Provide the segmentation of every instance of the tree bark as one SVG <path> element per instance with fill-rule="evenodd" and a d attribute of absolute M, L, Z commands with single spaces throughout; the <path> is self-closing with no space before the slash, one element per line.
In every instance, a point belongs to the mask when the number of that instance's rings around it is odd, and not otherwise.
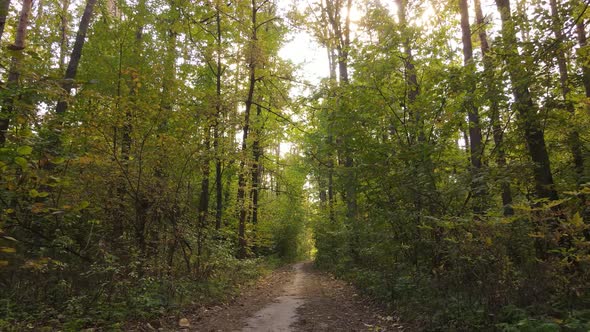
<path fill-rule="evenodd" d="M 339 78 L 339 87 L 341 91 L 345 90 L 349 83 L 349 74 L 348 70 L 350 39 L 350 13 L 352 5 L 352 0 L 347 0 L 345 9 L 342 7 L 343 3 L 342 0 L 326 1 L 326 12 L 332 29 L 334 40 L 336 44 L 337 63 Z M 337 138 L 337 143 L 342 141 L 342 153 L 344 161 L 345 172 L 344 183 L 346 210 L 347 219 L 353 224 L 356 222 L 358 211 L 356 185 L 356 176 L 354 168 L 354 160 L 352 156 L 352 148 L 349 139 L 342 135 Z M 337 107 L 338 111 L 344 114 L 348 112 L 348 101 L 341 94 L 337 99 Z M 347 11 L 343 23 L 341 13 L 343 9 Z"/>
<path fill-rule="evenodd" d="M 216 5 L 216 30 L 217 34 L 216 39 L 217 48 L 216 63 L 216 119 L 214 129 L 214 138 L 215 168 L 216 205 L 215 224 L 215 229 L 219 230 L 222 224 L 223 202 L 222 166 L 222 163 L 220 145 L 222 127 L 221 127 L 223 118 L 221 101 L 222 95 L 222 64 L 221 60 L 222 44 L 221 15 L 219 5 Z"/>
<path fill-rule="evenodd" d="M 515 101 L 514 106 L 520 118 L 520 125 L 523 130 L 528 151 L 533 163 L 533 170 L 536 196 L 540 198 L 546 198 L 552 200 L 558 199 L 558 194 L 554 187 L 554 183 L 542 125 L 534 102 L 531 95 L 530 90 L 529 76 L 522 64 L 520 60 L 520 55 L 517 46 L 516 33 L 511 15 L 510 6 L 510 0 L 496 0 L 497 7 L 500 13 L 502 24 L 501 33 L 508 73 L 512 83 L 511 86 Z"/>
<path fill-rule="evenodd" d="M 482 136 L 478 109 L 474 102 L 474 93 L 476 88 L 475 75 L 475 66 L 473 60 L 473 48 L 471 38 L 471 32 L 467 0 L 459 0 L 459 4 L 461 19 L 464 65 L 466 77 L 466 94 L 463 106 L 466 109 L 469 121 L 469 132 L 471 171 L 471 188 L 473 195 L 473 209 L 474 213 L 479 214 L 483 212 L 486 192 L 485 188 L 486 184 L 482 176 L 482 157 L 483 153 Z"/>
<path fill-rule="evenodd" d="M 258 204 L 260 188 L 260 169 L 261 171 L 260 162 L 260 158 L 262 157 L 263 151 L 260 143 L 261 128 L 256 128 L 255 132 L 254 139 L 252 146 L 253 162 L 251 166 L 251 177 L 252 184 L 251 191 L 252 211 L 251 220 L 253 226 L 256 226 L 258 222 Z M 261 116 L 261 107 L 257 105 L 256 118 L 258 121 Z"/>
<path fill-rule="evenodd" d="M 503 130 L 499 112 L 499 104 L 498 99 L 501 93 L 495 80 L 493 59 L 489 55 L 490 49 L 487 36 L 486 25 L 481 7 L 480 0 L 474 0 L 476 20 L 478 27 L 481 50 L 483 58 L 485 87 L 487 91 L 485 95 L 491 105 L 489 110 L 493 136 L 495 146 L 496 162 L 499 169 L 505 172 L 507 164 L 504 147 L 503 136 Z M 512 194 L 509 181 L 501 178 L 500 185 L 504 216 L 508 216 L 513 214 L 512 203 Z"/>
<path fill-rule="evenodd" d="M 585 90 L 585 96 L 590 99 L 590 65 L 588 61 L 590 61 L 590 51 L 588 50 L 587 39 L 585 28 L 585 24 L 583 20 L 581 20 L 576 24 L 576 28 L 578 43 L 580 47 L 579 53 L 581 68 L 582 66 L 582 77 L 583 83 Z"/>
<path fill-rule="evenodd" d="M 23 3 L 16 32 L 14 45 L 13 44 L 8 47 L 14 51 L 21 51 L 25 49 L 26 34 L 29 23 L 29 19 L 32 8 L 33 0 L 24 0 Z M 9 96 L 4 100 L 3 113 L 7 114 L 7 118 L 0 118 L 0 146 L 4 145 L 6 141 L 6 136 L 10 123 L 10 119 L 14 113 L 14 105 L 15 97 L 9 94 Z M 16 94 L 19 84 L 21 59 L 17 56 L 13 56 L 11 60 L 7 81 L 7 86 L 11 93 L 12 94 Z"/>
<path fill-rule="evenodd" d="M 257 31 L 257 12 L 258 8 L 256 0 L 251 0 L 251 18 L 252 28 L 250 40 L 251 46 L 249 57 L 249 81 L 247 98 L 245 104 L 243 131 L 241 148 L 242 156 L 240 163 L 238 181 L 238 185 L 237 202 L 239 214 L 238 239 L 238 258 L 247 258 L 247 240 L 246 235 L 247 207 L 245 198 L 246 190 L 246 164 L 248 144 L 248 138 L 250 126 L 250 114 L 254 100 L 254 96 L 256 80 L 256 71 L 258 62 L 257 55 L 258 42 Z"/>
<path fill-rule="evenodd" d="M 1 0 L 0 3 L 0 39 L 2 37 L 6 22 L 10 6 L 10 0 Z"/>
<path fill-rule="evenodd" d="M 62 5 L 62 10 L 60 14 L 60 47 L 59 62 L 59 66 L 60 70 L 63 70 L 65 65 L 65 61 L 67 46 L 68 21 L 68 16 L 69 0 L 63 0 Z"/>
<path fill-rule="evenodd" d="M 551 13 L 552 19 L 552 28 L 556 41 L 555 50 L 555 57 L 557 61 L 560 81 L 561 92 L 565 109 L 574 120 L 575 118 L 575 108 L 573 103 L 570 98 L 569 77 L 567 64 L 565 55 L 562 48 L 565 37 L 562 30 L 563 25 L 559 14 L 558 5 L 556 0 L 550 0 Z M 584 161 L 581 142 L 579 133 L 574 125 L 569 133 L 569 142 L 577 178 L 577 183 L 581 183 L 584 175 Z"/>
<path fill-rule="evenodd" d="M 67 96 L 69 96 L 74 86 L 74 82 L 73 81 L 76 77 L 77 72 L 82 53 L 83 48 L 90 23 L 93 13 L 95 4 L 97 0 L 87 0 L 85 8 L 79 26 L 74 45 L 66 72 L 64 78 L 65 83 L 61 86 L 65 91 Z M 60 114 L 65 113 L 68 107 L 67 97 L 58 102 L 56 109 L 56 113 Z"/>

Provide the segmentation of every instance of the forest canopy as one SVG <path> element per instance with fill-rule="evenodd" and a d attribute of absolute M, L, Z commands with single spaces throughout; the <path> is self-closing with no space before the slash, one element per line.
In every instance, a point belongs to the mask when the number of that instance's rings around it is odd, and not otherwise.
<path fill-rule="evenodd" d="M 590 47 L 587 42 L 590 11 L 583 0 L 227 0 L 0 0 L 0 331 L 27 327 L 76 331 L 85 328 L 124 329 L 126 322 L 221 299 L 278 263 L 314 258 L 317 266 L 354 283 L 366 293 L 388 305 L 419 330 L 587 331 L 590 327 Z M 326 67 L 296 61 L 320 50 Z"/>

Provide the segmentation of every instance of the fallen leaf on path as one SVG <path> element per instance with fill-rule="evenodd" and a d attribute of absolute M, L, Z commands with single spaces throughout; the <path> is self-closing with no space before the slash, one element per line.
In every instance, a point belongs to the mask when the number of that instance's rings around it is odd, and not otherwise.
<path fill-rule="evenodd" d="M 186 328 L 190 327 L 190 323 L 188 319 L 186 318 L 181 318 L 179 321 L 179 326 L 182 327 L 188 327 Z"/>

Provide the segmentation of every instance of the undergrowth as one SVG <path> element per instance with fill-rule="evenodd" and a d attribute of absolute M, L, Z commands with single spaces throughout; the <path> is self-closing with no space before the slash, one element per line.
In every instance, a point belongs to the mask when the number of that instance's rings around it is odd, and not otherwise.
<path fill-rule="evenodd" d="M 377 220 L 368 220 L 353 226 L 335 222 L 318 222 L 316 229 L 316 242 L 318 246 L 317 265 L 354 284 L 368 294 L 386 304 L 399 315 L 402 320 L 422 331 L 590 331 L 590 248 L 588 240 L 588 224 L 583 221 L 577 209 L 577 199 L 565 199 L 557 203 L 533 206 L 517 206 L 516 214 L 511 217 L 486 216 L 477 220 L 453 218 L 429 218 L 418 224 L 400 222 L 397 228 L 391 228 L 392 223 L 381 223 Z"/>
<path fill-rule="evenodd" d="M 0 331 L 20 331 L 24 330 L 47 331 L 77 331 L 94 328 L 111 331 L 124 330 L 127 322 L 157 319 L 166 314 L 175 314 L 196 307 L 222 302 L 237 294 L 241 288 L 281 265 L 282 261 L 275 256 L 240 260 L 227 256 L 205 277 L 187 273 L 183 276 L 165 275 L 141 276 L 125 275 L 128 271 L 127 267 L 114 265 L 106 266 L 94 266 L 84 274 L 88 282 L 95 281 L 94 287 L 72 294 L 63 293 L 65 289 L 72 288 L 65 279 L 56 283 L 52 288 L 46 289 L 46 296 L 50 297 L 51 293 L 64 294 L 64 298 L 53 298 L 53 301 L 33 302 L 17 302 L 8 297 L 3 298 L 0 304 Z"/>

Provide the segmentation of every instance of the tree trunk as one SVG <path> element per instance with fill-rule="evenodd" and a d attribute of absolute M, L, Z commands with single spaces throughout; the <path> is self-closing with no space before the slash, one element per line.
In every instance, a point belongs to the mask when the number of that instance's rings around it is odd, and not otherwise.
<path fill-rule="evenodd" d="M 552 17 L 552 30 L 556 39 L 555 52 L 555 56 L 557 61 L 560 80 L 561 91 L 565 110 L 569 113 L 575 125 L 575 108 L 573 103 L 570 98 L 569 77 L 567 64 L 565 55 L 562 48 L 565 37 L 562 31 L 562 21 L 559 14 L 557 0 L 550 0 L 551 13 Z M 573 159 L 578 184 L 582 183 L 582 181 L 584 174 L 584 161 L 581 143 L 579 133 L 574 125 L 569 133 L 569 142 Z"/>
<path fill-rule="evenodd" d="M 198 233 L 198 247 L 197 254 L 199 258 L 202 253 L 202 247 L 203 243 L 204 231 L 207 226 L 209 203 L 210 199 L 209 195 L 210 157 L 209 159 L 211 143 L 210 141 L 211 137 L 211 127 L 208 120 L 205 126 L 205 138 L 203 147 L 204 149 L 204 158 L 202 167 L 201 191 L 200 195 L 198 211 L 199 218 Z"/>
<path fill-rule="evenodd" d="M 507 164 L 505 154 L 503 138 L 503 130 L 499 112 L 499 105 L 498 98 L 501 93 L 495 80 L 493 59 L 490 58 L 489 53 L 490 49 L 488 41 L 487 32 L 485 27 L 486 23 L 482 12 L 480 0 L 474 0 L 476 20 L 478 27 L 481 50 L 483 58 L 485 87 L 486 91 L 485 95 L 491 105 L 489 110 L 495 148 L 497 166 L 501 171 L 505 171 Z M 500 184 L 504 215 L 508 216 L 513 214 L 512 203 L 512 194 L 509 181 L 501 179 Z"/>
<path fill-rule="evenodd" d="M 576 27 L 578 43 L 580 47 L 579 54 L 583 77 L 582 75 L 583 84 L 585 89 L 585 96 L 590 99 L 590 65 L 588 61 L 590 61 L 590 52 L 587 46 L 587 40 L 584 20 L 580 20 L 577 24 Z"/>
<path fill-rule="evenodd" d="M 329 220 L 333 223 L 336 221 L 335 216 L 335 200 L 336 198 L 334 190 L 334 132 L 334 124 L 335 112 L 329 108 L 327 110 L 327 135 L 326 139 L 327 151 L 326 161 L 327 171 L 327 204 Z M 325 29 L 326 47 L 329 64 L 329 75 L 330 83 L 334 86 L 336 85 L 337 77 L 336 69 L 337 59 L 331 40 L 334 40 L 333 31 L 328 28 L 331 25 L 327 24 Z M 329 3 L 327 0 L 325 6 L 322 0 L 322 7 L 321 16 L 322 22 L 330 22 L 327 17 Z M 330 89 L 330 95 L 331 99 L 337 99 Z"/>
<path fill-rule="evenodd" d="M 341 0 L 326 1 L 326 10 L 329 21 L 332 28 L 333 36 L 336 43 L 337 63 L 339 78 L 339 87 L 342 92 L 347 88 L 349 81 L 348 63 L 349 59 L 350 37 L 350 13 L 352 5 L 352 0 L 346 0 L 346 8 L 343 8 Z M 354 160 L 352 156 L 353 152 L 348 137 L 340 136 L 336 140 L 343 143 L 341 154 L 343 155 L 345 169 L 344 184 L 347 219 L 353 224 L 356 222 L 358 212 L 356 186 L 356 175 L 354 169 Z M 337 108 L 345 117 L 348 110 L 348 102 L 345 97 L 341 94 L 337 99 Z M 347 12 L 343 23 L 341 16 L 343 9 Z"/>
<path fill-rule="evenodd" d="M 60 45 L 59 62 L 59 67 L 60 71 L 64 69 L 65 64 L 65 60 L 67 48 L 68 21 L 69 0 L 63 0 L 62 5 L 62 10 L 60 14 Z"/>
<path fill-rule="evenodd" d="M 251 219 L 254 226 L 258 223 L 258 203 L 260 187 L 260 158 L 262 157 L 263 151 L 262 147 L 260 146 L 260 142 L 261 128 L 256 128 L 254 139 L 252 146 L 253 162 L 251 166 L 251 177 L 252 185 L 251 192 L 252 210 L 252 214 Z M 261 107 L 257 105 L 256 117 L 258 123 L 261 116 Z"/>
<path fill-rule="evenodd" d="M 540 198 L 546 198 L 552 200 L 559 199 L 554 186 L 549 157 L 547 150 L 541 121 L 537 112 L 537 108 L 531 96 L 530 89 L 529 76 L 522 64 L 517 46 L 516 33 L 510 10 L 510 0 L 495 0 L 501 16 L 502 24 L 501 33 L 508 73 L 512 83 L 511 86 L 515 101 L 515 108 L 519 115 L 520 119 L 520 125 L 523 130 L 528 151 L 533 163 L 533 169 L 536 195 Z"/>
<path fill-rule="evenodd" d="M 17 92 L 19 85 L 21 60 L 19 56 L 12 56 L 7 82 L 7 86 L 10 93 L 4 101 L 3 111 L 8 117 L 0 119 L 0 147 L 4 145 L 6 140 L 6 134 L 8 130 L 10 122 L 10 118 L 14 115 L 14 103 Z M 33 0 L 24 0 L 23 3 L 16 32 L 14 44 L 10 45 L 9 48 L 15 51 L 21 51 L 25 49 L 26 34 L 32 7 Z"/>
<path fill-rule="evenodd" d="M 239 169 L 237 202 L 239 214 L 238 243 L 238 258 L 245 258 L 247 254 L 246 224 L 247 218 L 247 206 L 245 198 L 246 188 L 246 165 L 248 142 L 248 138 L 250 123 L 250 114 L 254 101 L 254 97 L 256 78 L 256 72 L 258 60 L 256 57 L 258 56 L 257 51 L 258 46 L 257 39 L 257 12 L 258 8 L 256 0 L 251 0 L 251 17 L 252 29 L 250 42 L 251 42 L 249 58 L 249 82 L 247 98 L 245 104 L 244 119 L 241 152 L 242 150 L 242 156 Z"/>
<path fill-rule="evenodd" d="M 222 44 L 221 18 L 219 5 L 216 5 L 216 29 L 217 33 L 216 40 L 217 45 L 216 68 L 216 119 L 214 129 L 214 139 L 215 169 L 216 204 L 215 225 L 215 229 L 218 230 L 221 228 L 222 220 L 223 204 L 222 169 L 222 162 L 221 157 L 220 142 L 222 134 L 222 127 L 221 127 L 223 119 L 221 100 L 222 96 L 222 64 L 221 60 Z"/>
<path fill-rule="evenodd" d="M 0 39 L 2 37 L 6 22 L 10 6 L 10 0 L 1 0 L 0 3 Z"/>
<path fill-rule="evenodd" d="M 56 113 L 61 114 L 66 112 L 68 105 L 67 98 L 70 94 L 74 86 L 73 80 L 76 78 L 77 71 L 81 57 L 83 48 L 90 23 L 93 13 L 94 6 L 97 0 L 87 0 L 85 8 L 79 26 L 74 45 L 66 72 L 64 78 L 64 82 L 62 86 L 66 93 L 66 98 L 59 101 L 56 107 Z"/>
<path fill-rule="evenodd" d="M 461 17 L 461 22 L 463 49 L 464 63 L 466 79 L 466 94 L 463 106 L 466 109 L 469 121 L 469 132 L 471 171 L 471 187 L 474 202 L 473 207 L 474 213 L 479 214 L 484 211 L 484 204 L 486 192 L 485 188 L 486 184 L 482 176 L 482 157 L 483 153 L 482 136 L 478 109 L 474 102 L 474 93 L 476 88 L 475 75 L 475 66 L 473 60 L 473 48 L 471 38 L 471 32 L 467 0 L 459 0 L 459 5 Z"/>

